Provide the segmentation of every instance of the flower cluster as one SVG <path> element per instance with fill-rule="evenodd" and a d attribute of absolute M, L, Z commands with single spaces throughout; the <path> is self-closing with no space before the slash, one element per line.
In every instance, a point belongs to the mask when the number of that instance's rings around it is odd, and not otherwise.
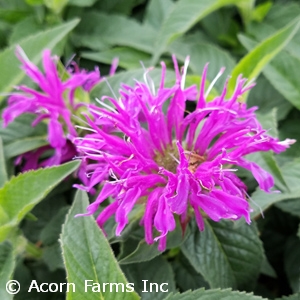
<path fill-rule="evenodd" d="M 156 91 L 146 74 L 146 83 L 136 82 L 134 86 L 123 85 L 118 99 L 104 97 L 98 101 L 101 106 L 89 105 L 89 113 L 86 117 L 90 132 L 86 136 L 73 140 L 83 157 L 85 172 L 89 175 L 87 184 L 79 188 L 89 191 L 99 183 L 103 184 L 101 191 L 96 199 L 81 216 L 94 214 L 104 200 L 110 197 L 112 201 L 101 212 L 97 218 L 97 222 L 101 228 L 113 214 L 117 224 L 116 235 L 120 235 L 129 221 L 129 214 L 135 206 L 143 206 L 144 212 L 141 222 L 145 230 L 145 239 L 148 244 L 159 241 L 158 249 L 162 251 L 166 248 L 167 234 L 175 229 L 177 217 L 185 227 L 193 210 L 200 231 L 204 229 L 204 218 L 207 217 L 215 221 L 226 219 L 236 220 L 242 217 L 249 223 L 251 210 L 248 201 L 246 185 L 236 176 L 234 166 L 250 170 L 262 190 L 269 192 L 274 184 L 272 176 L 257 164 L 247 160 L 246 156 L 251 153 L 271 150 L 276 153 L 283 152 L 294 140 L 281 141 L 268 135 L 258 121 L 254 112 L 256 108 L 247 108 L 246 104 L 240 101 L 242 95 L 254 85 L 245 85 L 246 79 L 238 78 L 234 92 L 229 99 L 225 99 L 227 92 L 227 82 L 221 94 L 208 103 L 207 99 L 211 86 L 205 92 L 207 65 L 204 69 L 199 92 L 195 86 L 184 88 L 188 64 L 188 58 L 181 73 L 176 60 L 173 56 L 176 76 L 176 84 L 169 88 L 165 87 L 166 65 L 162 63 L 162 73 L 160 85 Z M 186 111 L 188 101 L 196 101 L 196 108 L 192 111 Z"/>

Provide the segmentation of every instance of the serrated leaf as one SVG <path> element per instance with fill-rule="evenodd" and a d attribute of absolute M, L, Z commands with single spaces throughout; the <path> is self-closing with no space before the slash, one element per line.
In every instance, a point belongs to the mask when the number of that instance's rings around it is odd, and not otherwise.
<path fill-rule="evenodd" d="M 173 271 L 170 265 L 163 257 L 159 256 L 150 261 L 137 264 L 127 265 L 122 265 L 122 269 L 130 282 L 134 283 L 135 290 L 141 295 L 143 300 L 153 300 L 151 299 L 159 300 L 164 299 L 169 292 L 175 291 L 175 287 L 174 276 Z M 151 287 L 151 283 L 152 285 L 152 290 Z"/>
<path fill-rule="evenodd" d="M 181 248 L 184 254 L 197 271 L 200 273 L 209 284 L 211 288 L 219 287 L 224 288 L 228 287 L 237 288 L 243 290 L 252 290 L 260 270 L 263 258 L 263 251 L 261 242 L 256 229 L 255 224 L 240 224 L 228 221 L 215 222 L 211 221 L 205 221 L 205 229 L 202 233 L 194 224 L 194 232 L 186 241 Z"/>
<path fill-rule="evenodd" d="M 262 299 L 268 300 L 265 298 L 261 298 L 263 297 L 253 295 L 253 293 L 248 293 L 236 291 L 233 291 L 229 289 L 223 290 L 220 289 L 216 290 L 211 290 L 199 289 L 195 291 L 189 291 L 181 294 L 177 293 L 177 294 L 170 295 L 164 300 L 220 300 L 224 299 L 237 300 L 264 300 Z"/>
<path fill-rule="evenodd" d="M 157 35 L 152 60 L 152 65 L 156 64 L 159 58 L 166 48 L 169 43 L 177 38 L 184 33 L 200 20 L 210 13 L 226 5 L 234 4 L 243 2 L 240 0 L 215 0 L 211 1 L 203 0 L 180 0 L 175 3 L 172 11 L 168 15 L 161 27 Z M 243 1 L 244 1 L 248 2 L 248 0 Z"/>
<path fill-rule="evenodd" d="M 289 42 L 299 29 L 300 23 L 300 19 L 296 18 L 283 28 L 274 33 L 273 35 L 264 40 L 260 43 L 245 56 L 243 57 L 233 70 L 231 74 L 232 76 L 229 82 L 228 88 L 229 94 L 232 94 L 234 90 L 237 78 L 241 74 L 249 80 L 251 80 L 258 76 L 263 69 L 285 46 Z"/>
<path fill-rule="evenodd" d="M 280 298 L 276 298 L 275 300 L 299 300 L 300 298 L 300 293 L 295 293 L 295 294 L 288 296 L 284 296 Z"/>
<path fill-rule="evenodd" d="M 3 241 L 12 228 L 17 225 L 32 208 L 39 202 L 58 184 L 67 176 L 77 169 L 79 162 L 75 161 L 58 166 L 27 172 L 14 177 L 0 189 L 0 213 L 2 216 L 0 219 L 0 241 Z"/>
<path fill-rule="evenodd" d="M 42 58 L 41 55 L 42 50 L 46 48 L 49 49 L 53 49 L 74 27 L 78 24 L 79 20 L 77 19 L 39 33 L 31 36 L 19 42 L 19 44 L 23 49 L 28 57 L 34 64 L 38 64 Z M 0 89 L 1 93 L 7 93 L 16 85 L 20 82 L 25 75 L 24 71 L 20 69 L 20 63 L 15 55 L 15 46 L 13 45 L 0 53 L 0 66 L 1 72 L 6 75 L 2 77 L 0 83 Z M 2 96 L 0 100 L 4 97 Z"/>
<path fill-rule="evenodd" d="M 0 189 L 3 186 L 8 179 L 8 176 L 6 168 L 6 164 L 4 154 L 4 150 L 1 136 L 0 139 Z"/>
<path fill-rule="evenodd" d="M 10 243 L 6 241 L 0 244 L 0 299 L 3 300 L 8 300 L 12 299 L 12 295 L 8 294 L 6 291 L 5 287 L 7 282 L 11 277 L 14 269 L 15 263 L 15 258 L 13 253 L 13 249 Z"/>
<path fill-rule="evenodd" d="M 124 275 L 121 271 L 107 240 L 102 232 L 97 225 L 92 216 L 86 217 L 74 218 L 75 215 L 84 212 L 89 204 L 88 198 L 86 193 L 82 191 L 78 191 L 73 204 L 68 214 L 62 231 L 61 242 L 61 246 L 63 250 L 63 256 L 66 268 L 68 282 L 76 284 L 76 291 L 70 290 L 67 296 L 67 300 L 76 299 L 103 299 L 107 300 L 130 299 L 139 299 L 138 295 L 134 292 L 122 292 L 120 285 L 124 285 L 125 289 L 127 281 Z M 85 293 L 85 280 L 91 280 L 88 284 L 97 284 L 101 285 L 101 292 L 92 292 L 91 286 Z M 119 284 L 119 289 L 118 293 L 114 285 L 111 291 L 106 285 L 106 289 L 102 289 L 102 283 L 115 283 Z"/>

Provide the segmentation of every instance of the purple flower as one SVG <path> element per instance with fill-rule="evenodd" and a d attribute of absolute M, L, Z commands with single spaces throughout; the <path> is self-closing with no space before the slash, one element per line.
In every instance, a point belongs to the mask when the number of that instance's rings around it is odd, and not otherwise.
<path fill-rule="evenodd" d="M 59 58 L 55 56 L 51 57 L 50 50 L 44 50 L 43 55 L 43 63 L 44 73 L 39 70 L 37 66 L 32 63 L 21 48 L 17 47 L 16 54 L 22 64 L 22 68 L 25 72 L 39 88 L 40 92 L 23 85 L 18 87 L 19 92 L 12 93 L 8 100 L 8 107 L 3 111 L 4 126 L 6 126 L 16 118 L 24 113 L 34 113 L 36 117 L 31 126 L 35 126 L 43 120 L 47 120 L 48 128 L 48 138 L 50 146 L 43 147 L 32 152 L 26 153 L 17 159 L 17 163 L 21 162 L 22 158 L 26 159 L 24 169 L 33 169 L 46 164 L 47 166 L 59 164 L 65 161 L 69 158 L 71 153 L 76 154 L 76 149 L 70 141 L 70 137 L 76 137 L 77 133 L 71 120 L 71 116 L 77 109 L 81 105 L 75 97 L 75 93 L 78 88 L 82 88 L 85 91 L 89 92 L 94 85 L 100 81 L 100 74 L 98 68 L 91 72 L 81 70 L 75 65 L 73 72 L 67 70 L 64 75 L 65 81 L 61 80 L 56 64 Z M 38 164 L 39 158 L 45 151 L 49 151 L 49 149 L 54 149 L 54 155 L 42 164 Z"/>
<path fill-rule="evenodd" d="M 186 225 L 193 210 L 199 230 L 204 230 L 204 218 L 207 217 L 217 222 L 222 219 L 239 220 L 242 216 L 249 224 L 251 209 L 247 200 L 247 187 L 237 176 L 233 167 L 241 167 L 251 171 L 262 190 L 269 192 L 274 184 L 272 176 L 255 163 L 247 160 L 246 155 L 252 153 L 271 150 L 279 154 L 295 141 L 289 140 L 282 142 L 269 136 L 259 123 L 254 112 L 256 108 L 247 108 L 245 103 L 239 101 L 240 97 L 254 85 L 245 86 L 246 79 L 239 77 L 233 95 L 226 101 L 227 82 L 221 94 L 210 102 L 205 101 L 212 87 L 205 91 L 207 65 L 204 69 L 199 93 L 195 86 L 184 88 L 188 59 L 186 61 L 181 75 L 175 57 L 173 57 L 176 75 L 176 83 L 171 89 L 164 86 L 166 67 L 162 62 L 162 75 L 160 85 L 156 92 L 146 73 L 146 83 L 138 82 L 132 87 L 123 84 L 119 99 L 105 97 L 98 101 L 101 107 L 90 105 L 89 110 L 92 117 L 86 117 L 90 132 L 83 138 L 75 138 L 78 151 L 82 153 L 85 164 L 85 171 L 88 175 L 87 184 L 81 188 L 88 191 L 101 182 L 103 186 L 96 200 L 88 206 L 87 211 L 82 216 L 94 214 L 104 200 L 111 196 L 111 203 L 103 209 L 97 218 L 97 222 L 101 228 L 113 214 L 117 223 L 116 236 L 120 234 L 129 221 L 128 216 L 134 207 L 141 206 L 144 212 L 141 222 L 145 230 L 145 239 L 148 244 L 159 241 L 158 249 L 162 251 L 166 248 L 167 234 L 176 227 L 175 216 L 179 216 L 182 227 Z M 191 112 L 186 111 L 187 101 L 197 101 L 195 110 Z M 109 100 L 112 106 L 108 106 L 104 100 Z"/>

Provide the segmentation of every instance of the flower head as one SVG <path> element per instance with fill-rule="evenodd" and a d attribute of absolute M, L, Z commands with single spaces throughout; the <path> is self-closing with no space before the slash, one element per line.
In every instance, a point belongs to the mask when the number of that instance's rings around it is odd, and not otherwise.
<path fill-rule="evenodd" d="M 246 80 L 239 76 L 233 95 L 226 101 L 227 84 L 225 84 L 222 94 L 208 103 L 206 99 L 211 88 L 205 89 L 207 65 L 204 69 L 199 94 L 195 85 L 184 89 L 185 78 L 188 64 L 187 58 L 181 75 L 175 57 L 173 57 L 177 82 L 170 89 L 164 86 L 166 67 L 162 62 L 162 75 L 160 85 L 156 92 L 150 83 L 136 82 L 134 86 L 122 85 L 119 100 L 104 96 L 99 102 L 100 106 L 90 105 L 89 110 L 92 117 L 85 116 L 91 131 L 83 138 L 76 138 L 75 143 L 85 162 L 85 171 L 89 176 L 87 184 L 81 188 L 88 191 L 98 183 L 102 183 L 103 187 L 96 200 L 87 209 L 86 215 L 94 214 L 104 200 L 111 196 L 112 202 L 102 210 L 96 220 L 101 228 L 108 218 L 114 215 L 117 223 L 116 235 L 120 235 L 123 229 L 128 223 L 128 216 L 135 205 L 144 206 L 144 213 L 141 223 L 145 229 L 145 241 L 150 244 L 159 240 L 159 249 L 164 251 L 168 232 L 174 230 L 176 225 L 175 219 L 177 214 L 183 227 L 188 221 L 193 210 L 200 231 L 204 229 L 204 216 L 216 221 L 223 219 L 239 220 L 242 216 L 249 224 L 251 209 L 247 200 L 247 186 L 235 175 L 236 167 L 241 167 L 251 171 L 262 190 L 269 192 L 274 184 L 272 176 L 255 163 L 247 160 L 245 155 L 256 152 L 273 150 L 276 154 L 283 151 L 294 141 L 288 140 L 282 142 L 269 136 L 259 123 L 254 112 L 256 108 L 247 108 L 245 103 L 240 103 L 240 97 L 254 85 L 245 86 Z M 197 101 L 195 111 L 186 112 L 187 101 Z M 107 105 L 107 99 L 111 105 Z"/>
<path fill-rule="evenodd" d="M 50 146 L 41 148 L 36 151 L 24 154 L 22 157 L 27 159 L 26 168 L 34 168 L 38 161 L 40 155 L 51 148 L 54 149 L 54 156 L 47 160 L 47 165 L 54 165 L 63 162 L 68 155 L 66 152 L 67 149 L 74 153 L 75 149 L 68 140 L 68 136 L 76 137 L 77 133 L 71 120 L 72 115 L 81 104 L 75 101 L 75 91 L 80 88 L 88 92 L 100 79 L 100 74 L 98 68 L 91 72 L 80 70 L 75 64 L 73 73 L 68 69 L 64 75 L 67 79 L 63 81 L 60 76 L 56 64 L 59 58 L 51 55 L 50 50 L 44 50 L 43 55 L 43 63 L 44 73 L 39 70 L 37 66 L 32 63 L 21 48 L 17 47 L 16 54 L 22 64 L 22 68 L 30 79 L 39 87 L 40 91 L 31 88 L 23 85 L 17 87 L 19 91 L 12 93 L 8 100 L 8 106 L 3 113 L 4 126 L 6 126 L 22 113 L 32 113 L 36 115 L 36 119 L 32 123 L 33 127 L 43 120 L 46 120 L 48 124 L 48 138 Z M 21 157 L 17 160 L 20 161 Z"/>

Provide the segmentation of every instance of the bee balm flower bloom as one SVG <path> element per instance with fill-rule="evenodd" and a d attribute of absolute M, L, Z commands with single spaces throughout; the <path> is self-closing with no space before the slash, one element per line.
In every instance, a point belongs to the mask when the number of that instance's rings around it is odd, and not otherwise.
<path fill-rule="evenodd" d="M 222 93 L 211 102 L 206 101 L 210 88 L 205 92 L 207 65 L 204 69 L 199 94 L 195 86 L 184 89 L 184 85 L 188 62 L 186 61 L 181 75 L 175 58 L 173 58 L 176 75 L 176 83 L 171 89 L 164 86 L 166 67 L 162 62 L 162 75 L 159 88 L 156 92 L 146 75 L 146 83 L 138 82 L 132 87 L 123 84 L 119 100 L 104 96 L 100 102 L 100 107 L 90 104 L 89 109 L 92 117 L 86 117 L 91 131 L 83 138 L 76 139 L 77 150 L 82 152 L 86 164 L 86 172 L 90 174 L 87 185 L 80 187 L 88 191 L 99 182 L 103 185 L 102 189 L 96 200 L 87 208 L 87 212 L 81 215 L 93 215 L 104 200 L 111 196 L 112 202 L 102 210 L 97 219 L 100 228 L 114 214 L 117 226 L 115 235 L 119 235 L 128 223 L 128 216 L 134 206 L 144 206 L 144 213 L 141 222 L 145 229 L 145 239 L 148 244 L 159 241 L 158 249 L 162 251 L 166 248 L 167 233 L 174 230 L 176 225 L 175 216 L 179 216 L 182 227 L 186 225 L 193 210 L 200 231 L 204 229 L 204 216 L 216 221 L 223 219 L 239 220 L 242 216 L 249 224 L 251 209 L 247 200 L 246 185 L 236 176 L 234 167 L 240 167 L 250 170 L 263 191 L 269 192 L 274 185 L 272 176 L 255 163 L 247 160 L 245 156 L 250 153 L 273 150 L 276 154 L 284 151 L 293 141 L 288 140 L 283 142 L 269 136 L 259 123 L 254 113 L 256 108 L 247 108 L 245 103 L 239 102 L 240 97 L 254 85 L 245 86 L 246 79 L 239 77 L 233 95 L 226 101 L 226 83 Z M 197 99 L 196 108 L 193 112 L 186 112 L 187 101 L 193 101 Z M 112 104 L 107 106 L 107 100 Z"/>
<path fill-rule="evenodd" d="M 8 100 L 8 106 L 3 113 L 4 126 L 6 126 L 22 113 L 32 113 L 36 115 L 36 118 L 32 124 L 34 126 L 43 120 L 47 120 L 48 124 L 48 138 L 50 145 L 40 148 L 36 151 L 27 153 L 19 157 L 17 163 L 24 157 L 26 161 L 25 169 L 36 168 L 38 167 L 39 156 L 50 149 L 54 149 L 54 155 L 49 159 L 45 161 L 42 165 L 54 165 L 73 158 L 76 153 L 76 149 L 70 142 L 67 136 L 78 136 L 71 120 L 72 115 L 80 105 L 75 100 L 75 92 L 78 87 L 88 92 L 100 79 L 100 74 L 98 69 L 91 72 L 80 70 L 75 65 L 75 72 L 67 72 L 64 74 L 66 81 L 62 80 L 58 72 L 56 64 L 58 57 L 51 57 L 50 50 L 44 50 L 43 55 L 43 60 L 44 74 L 39 70 L 37 66 L 32 63 L 21 48 L 17 47 L 16 53 L 19 59 L 22 63 L 22 68 L 28 76 L 40 88 L 40 92 L 23 85 L 18 87 L 19 91 L 12 93 Z"/>

